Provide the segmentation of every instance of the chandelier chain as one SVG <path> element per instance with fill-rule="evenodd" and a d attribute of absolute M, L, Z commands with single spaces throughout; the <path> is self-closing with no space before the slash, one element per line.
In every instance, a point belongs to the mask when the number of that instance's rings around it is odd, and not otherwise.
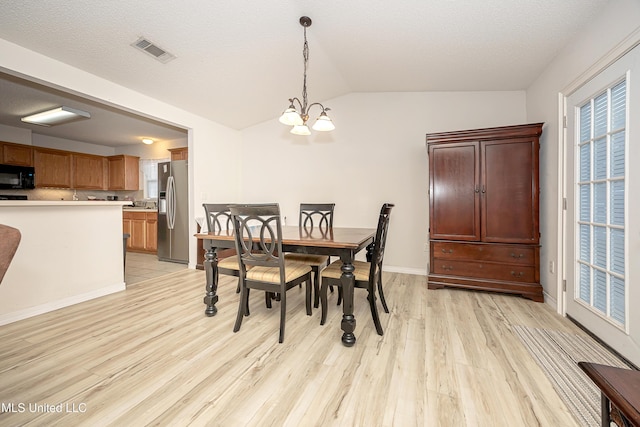
<path fill-rule="evenodd" d="M 307 71 L 308 67 L 309 51 L 306 32 L 307 27 L 303 27 L 304 29 L 304 33 L 303 56 L 304 63 L 303 86 L 303 97 L 302 114 L 306 116 L 308 104 L 307 89 Z"/>

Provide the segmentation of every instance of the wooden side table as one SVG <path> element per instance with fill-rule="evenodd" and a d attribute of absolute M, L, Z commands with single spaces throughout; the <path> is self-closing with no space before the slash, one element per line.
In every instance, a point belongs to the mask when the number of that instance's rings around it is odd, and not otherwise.
<path fill-rule="evenodd" d="M 633 426 L 640 426 L 640 371 L 609 366 L 586 362 L 578 362 L 579 367 L 585 372 L 601 391 L 601 423 L 602 427 L 609 427 L 611 421 L 615 421 L 620 427 Z M 622 417 L 622 420 L 616 420 L 613 414 L 619 412 Z"/>

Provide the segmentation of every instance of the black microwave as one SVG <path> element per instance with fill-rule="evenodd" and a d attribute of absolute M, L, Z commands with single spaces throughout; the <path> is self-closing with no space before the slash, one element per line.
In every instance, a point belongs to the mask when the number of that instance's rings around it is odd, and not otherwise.
<path fill-rule="evenodd" d="M 0 164 L 0 189 L 35 189 L 35 169 L 32 167 Z"/>

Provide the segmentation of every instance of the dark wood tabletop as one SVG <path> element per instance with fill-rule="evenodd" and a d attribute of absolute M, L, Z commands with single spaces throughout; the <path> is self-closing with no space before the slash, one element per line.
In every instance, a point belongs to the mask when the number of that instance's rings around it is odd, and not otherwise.
<path fill-rule="evenodd" d="M 376 228 L 354 228 L 334 227 L 323 233 L 319 228 L 310 230 L 296 226 L 282 226 L 282 241 L 283 245 L 292 245 L 333 248 L 348 248 L 355 249 L 360 248 L 362 244 L 374 236 L 376 231 Z M 233 230 L 224 230 L 217 233 L 201 233 L 194 235 L 199 239 L 205 240 L 234 241 Z"/>

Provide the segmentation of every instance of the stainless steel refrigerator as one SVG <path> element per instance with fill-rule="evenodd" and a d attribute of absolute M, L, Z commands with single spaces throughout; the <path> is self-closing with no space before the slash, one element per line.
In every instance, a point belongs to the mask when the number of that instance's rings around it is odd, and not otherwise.
<path fill-rule="evenodd" d="M 158 163 L 158 234 L 158 259 L 162 261 L 168 261 L 182 263 L 188 263 L 189 249 L 188 244 L 189 240 L 188 231 L 188 169 L 186 160 Z"/>

